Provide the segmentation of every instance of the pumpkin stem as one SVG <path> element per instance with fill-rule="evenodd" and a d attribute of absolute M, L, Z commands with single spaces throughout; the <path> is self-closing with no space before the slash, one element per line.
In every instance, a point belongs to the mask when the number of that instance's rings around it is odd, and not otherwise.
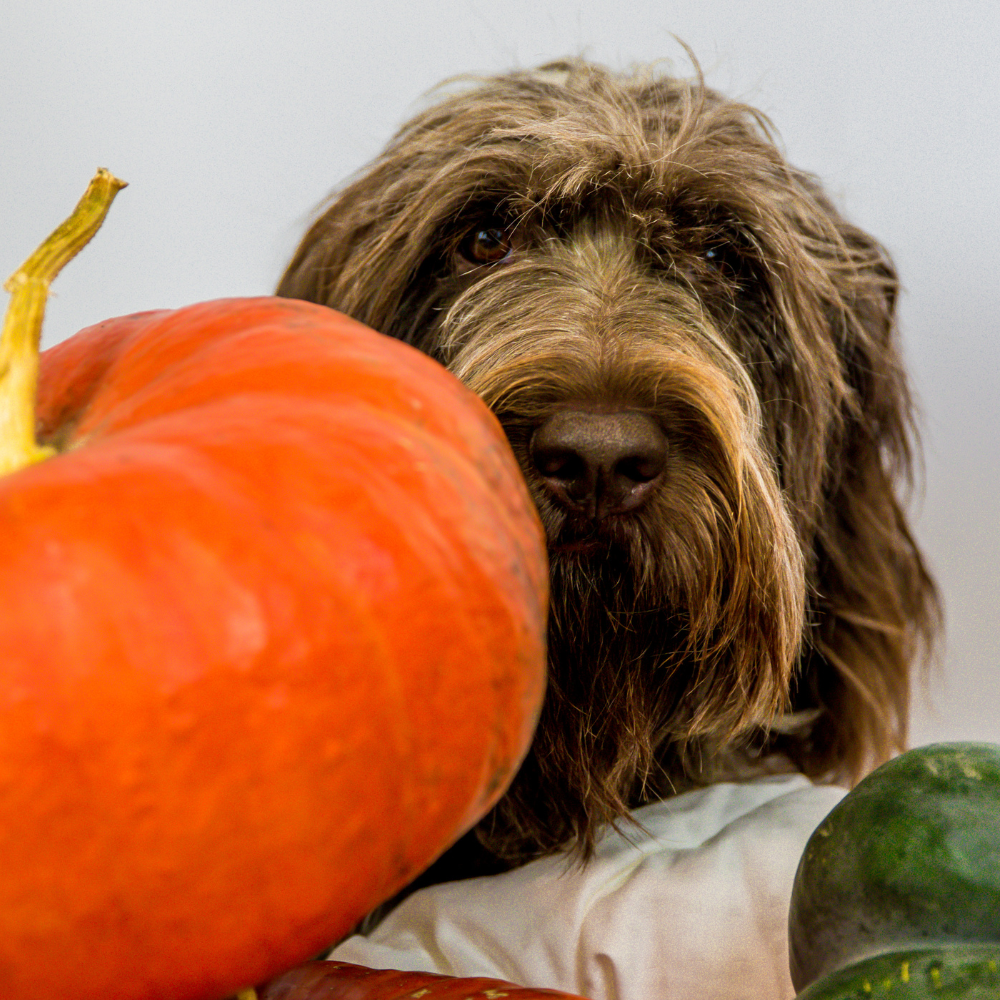
<path fill-rule="evenodd" d="M 55 453 L 53 448 L 38 445 L 35 438 L 35 401 L 38 372 L 38 356 L 44 312 L 50 283 L 67 263 L 86 245 L 99 229 L 118 191 L 126 184 L 101 167 L 69 218 L 56 229 L 3 285 L 11 295 L 0 338 L 0 474 L 5 474 L 42 460 Z"/>

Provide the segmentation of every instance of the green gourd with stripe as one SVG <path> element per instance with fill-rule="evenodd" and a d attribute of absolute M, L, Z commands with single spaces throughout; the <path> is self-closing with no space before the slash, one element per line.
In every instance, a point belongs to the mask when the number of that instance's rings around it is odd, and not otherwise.
<path fill-rule="evenodd" d="M 870 774 L 831 811 L 809 840 L 796 877 L 789 918 L 790 968 L 800 1000 L 1000 1000 L 1000 746 L 980 743 L 948 743 L 917 748 L 894 759 Z"/>

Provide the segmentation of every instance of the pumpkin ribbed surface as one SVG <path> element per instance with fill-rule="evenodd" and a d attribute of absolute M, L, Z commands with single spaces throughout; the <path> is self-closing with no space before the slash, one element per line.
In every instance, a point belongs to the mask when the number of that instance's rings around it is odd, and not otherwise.
<path fill-rule="evenodd" d="M 43 354 L 38 406 L 40 437 L 58 444 L 62 454 L 0 479 L 0 924 L 0 994 L 7 1000 L 216 999 L 312 956 L 417 873 L 496 801 L 526 750 L 543 693 L 546 574 L 542 532 L 502 432 L 487 409 L 438 364 L 321 306 L 267 298 L 222 301 L 110 320 Z"/>

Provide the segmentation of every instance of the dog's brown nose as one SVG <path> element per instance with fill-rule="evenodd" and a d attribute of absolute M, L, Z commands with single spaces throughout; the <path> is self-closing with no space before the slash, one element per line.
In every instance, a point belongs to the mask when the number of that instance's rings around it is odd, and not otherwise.
<path fill-rule="evenodd" d="M 582 410 L 563 410 L 551 417 L 535 431 L 530 444 L 531 460 L 558 502 L 591 520 L 601 520 L 609 515 L 625 513 L 642 505 L 655 490 L 662 477 L 667 458 L 667 441 L 658 423 L 647 414 L 627 410 L 606 412 Z"/>

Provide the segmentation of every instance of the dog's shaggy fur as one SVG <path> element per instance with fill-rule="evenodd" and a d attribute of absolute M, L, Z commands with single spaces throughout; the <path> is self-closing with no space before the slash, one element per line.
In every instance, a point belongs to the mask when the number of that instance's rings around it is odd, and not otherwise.
<path fill-rule="evenodd" d="M 506 865 L 572 845 L 587 855 L 602 824 L 623 818 L 631 807 L 713 778 L 783 765 L 820 779 L 851 779 L 904 744 L 912 660 L 933 638 L 938 618 L 935 591 L 896 494 L 911 479 L 912 407 L 894 323 L 897 278 L 890 257 L 874 239 L 842 219 L 813 179 L 786 164 L 763 115 L 693 82 L 656 75 L 651 69 L 621 76 L 581 61 L 468 83 L 405 125 L 379 158 L 334 197 L 299 246 L 278 293 L 327 304 L 435 356 L 491 406 L 508 434 L 547 531 L 551 566 L 550 687 L 533 749 L 508 794 L 478 829 L 479 840 Z"/>

